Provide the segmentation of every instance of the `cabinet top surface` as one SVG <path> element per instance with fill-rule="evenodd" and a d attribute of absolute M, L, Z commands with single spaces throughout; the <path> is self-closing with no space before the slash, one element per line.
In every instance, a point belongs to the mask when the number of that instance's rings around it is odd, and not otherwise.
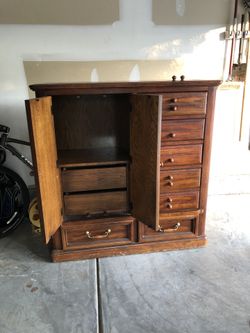
<path fill-rule="evenodd" d="M 182 91 L 206 91 L 210 87 L 216 87 L 222 83 L 218 80 L 197 80 L 195 81 L 169 81 L 125 82 L 116 82 L 94 83 L 61 83 L 39 84 L 30 85 L 30 89 L 36 92 L 36 94 L 40 96 L 53 95 L 64 95 L 92 93 L 103 93 L 107 94 L 118 93 L 157 93 L 161 92 Z"/>

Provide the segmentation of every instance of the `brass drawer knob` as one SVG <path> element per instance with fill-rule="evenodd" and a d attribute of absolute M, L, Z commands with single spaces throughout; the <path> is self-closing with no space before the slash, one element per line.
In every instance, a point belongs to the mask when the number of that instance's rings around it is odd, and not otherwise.
<path fill-rule="evenodd" d="M 170 109 L 170 111 L 177 111 L 178 109 L 178 107 L 176 106 L 172 106 Z"/>
<path fill-rule="evenodd" d="M 176 133 L 170 133 L 169 136 L 171 138 L 175 138 L 176 137 Z"/>
<path fill-rule="evenodd" d="M 176 99 L 175 97 L 172 101 L 173 103 L 177 103 L 178 101 L 177 97 Z"/>
<path fill-rule="evenodd" d="M 171 198 L 167 198 L 167 202 L 172 203 L 173 201 L 173 199 Z"/>
<path fill-rule="evenodd" d="M 174 163 L 175 162 L 174 158 L 169 158 L 168 161 L 170 163 Z"/>
<path fill-rule="evenodd" d="M 174 177 L 170 175 L 165 178 L 168 180 L 174 180 Z"/>
<path fill-rule="evenodd" d="M 172 205 L 168 203 L 166 206 L 166 208 L 171 209 L 174 207 Z"/>
<path fill-rule="evenodd" d="M 184 81 L 185 80 L 185 76 L 183 75 L 180 76 L 181 81 Z"/>
<path fill-rule="evenodd" d="M 165 233 L 177 231 L 181 226 L 181 223 L 179 222 L 172 228 L 168 228 L 164 229 L 160 226 L 159 232 Z"/>
<path fill-rule="evenodd" d="M 177 77 L 174 75 L 173 77 L 172 75 L 172 80 L 175 81 L 176 81 Z"/>
<path fill-rule="evenodd" d="M 105 231 L 103 235 L 97 235 L 93 236 L 92 237 L 91 232 L 87 231 L 86 232 L 87 237 L 90 239 L 100 239 L 107 238 L 111 233 L 112 232 L 111 229 L 107 229 L 109 230 Z"/>
<path fill-rule="evenodd" d="M 167 186 L 172 186 L 170 187 L 174 186 L 174 183 L 170 181 L 168 183 L 167 181 Z"/>
<path fill-rule="evenodd" d="M 164 167 L 164 162 L 160 162 L 160 167 Z"/>

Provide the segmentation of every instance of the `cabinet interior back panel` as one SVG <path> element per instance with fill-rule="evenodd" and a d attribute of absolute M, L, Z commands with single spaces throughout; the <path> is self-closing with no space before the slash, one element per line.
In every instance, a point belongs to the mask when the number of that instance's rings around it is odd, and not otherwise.
<path fill-rule="evenodd" d="M 97 0 L 52 0 L 42 0 L 44 1 L 36 0 L 1 0 L 0 20 L 0 24 L 41 24 L 64 25 L 107 25 L 119 20 L 119 0 L 107 0 L 103 1 Z"/>
<path fill-rule="evenodd" d="M 128 95 L 83 95 L 79 96 L 65 96 L 53 97 L 53 112 L 54 116 L 57 145 L 58 150 L 77 149 L 82 149 L 111 148 L 115 147 L 127 150 L 129 149 L 129 126 L 130 108 Z"/>

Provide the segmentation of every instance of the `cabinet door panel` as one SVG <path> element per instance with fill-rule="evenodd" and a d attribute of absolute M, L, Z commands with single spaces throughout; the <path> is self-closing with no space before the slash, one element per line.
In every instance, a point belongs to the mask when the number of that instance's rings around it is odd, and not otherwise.
<path fill-rule="evenodd" d="M 38 188 L 39 209 L 41 224 L 43 230 L 46 243 L 48 243 L 51 237 L 57 230 L 61 224 L 62 220 L 61 213 L 62 204 L 61 185 L 59 175 L 59 170 L 56 165 L 57 161 L 57 153 L 53 117 L 51 111 L 51 97 L 43 97 L 45 98 L 34 99 L 26 102 L 26 106 L 29 129 L 36 180 L 36 184 Z"/>
<path fill-rule="evenodd" d="M 131 196 L 133 207 L 133 214 L 138 220 L 157 230 L 159 229 L 159 209 L 160 177 L 160 146 L 161 134 L 162 96 L 134 95 L 132 99 L 131 130 L 131 155 L 132 159 L 131 168 Z"/>

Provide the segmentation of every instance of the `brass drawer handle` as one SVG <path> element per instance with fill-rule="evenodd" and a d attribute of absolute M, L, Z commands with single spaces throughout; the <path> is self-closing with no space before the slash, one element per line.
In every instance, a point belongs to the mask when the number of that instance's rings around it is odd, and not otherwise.
<path fill-rule="evenodd" d="M 90 239 L 100 239 L 107 238 L 111 233 L 112 232 L 111 229 L 108 229 L 103 235 L 99 235 L 93 236 L 92 237 L 91 232 L 87 231 L 86 232 L 87 237 Z"/>
<path fill-rule="evenodd" d="M 160 232 L 165 233 L 172 232 L 176 231 L 180 228 L 181 224 L 179 221 L 174 227 L 174 228 L 163 229 L 160 225 L 159 233 Z"/>

